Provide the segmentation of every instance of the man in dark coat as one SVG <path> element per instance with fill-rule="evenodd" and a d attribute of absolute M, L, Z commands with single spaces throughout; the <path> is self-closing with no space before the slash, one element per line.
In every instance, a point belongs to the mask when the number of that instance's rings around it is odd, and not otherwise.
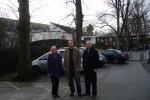
<path fill-rule="evenodd" d="M 91 90 L 90 90 L 91 88 L 91 84 L 92 86 L 92 98 L 96 98 L 97 90 L 97 76 L 96 74 L 98 66 L 99 59 L 99 55 L 96 49 L 93 48 L 92 45 L 91 41 L 87 41 L 86 44 L 87 49 L 84 51 L 83 56 L 83 67 L 84 71 L 85 85 L 86 90 L 84 91 L 86 91 L 84 95 L 89 95 L 91 94 Z"/>
<path fill-rule="evenodd" d="M 74 84 L 73 79 L 74 78 L 75 78 L 77 89 L 78 95 L 81 96 L 82 96 L 81 90 L 80 79 L 80 52 L 78 48 L 74 48 L 74 44 L 72 40 L 69 40 L 68 42 L 69 46 L 70 47 L 66 49 L 65 52 L 64 59 L 64 63 L 65 77 L 68 78 L 69 88 L 70 86 L 71 94 L 68 96 L 74 96 L 75 92 Z"/>

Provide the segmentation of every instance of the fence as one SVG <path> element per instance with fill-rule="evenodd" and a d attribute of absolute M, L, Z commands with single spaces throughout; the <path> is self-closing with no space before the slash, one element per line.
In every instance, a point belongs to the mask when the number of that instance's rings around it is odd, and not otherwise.
<path fill-rule="evenodd" d="M 4 75 L 3 74 L 12 72 L 16 71 L 16 70 L 19 66 L 19 50 L 17 46 L 16 48 L 2 49 L 0 49 L 0 75 Z M 52 39 L 50 40 L 44 40 L 33 42 L 30 44 L 31 50 L 30 48 L 31 55 L 31 59 L 32 61 L 37 58 L 50 51 L 50 47 L 54 45 L 58 47 L 57 48 L 64 46 L 68 46 L 68 40 L 56 39 Z M 83 41 L 82 42 L 83 44 Z"/>
<path fill-rule="evenodd" d="M 14 72 L 19 64 L 19 50 L 15 48 L 11 49 L 0 49 L 0 75 L 7 73 Z"/>

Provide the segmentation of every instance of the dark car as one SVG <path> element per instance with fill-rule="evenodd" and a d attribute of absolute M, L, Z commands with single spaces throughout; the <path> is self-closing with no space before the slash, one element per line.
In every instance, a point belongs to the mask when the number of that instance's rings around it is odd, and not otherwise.
<path fill-rule="evenodd" d="M 107 60 L 107 62 L 112 62 L 117 63 L 124 62 L 128 60 L 129 60 L 129 55 L 126 53 L 124 53 L 118 50 L 114 49 L 108 49 L 104 51 L 101 53 L 101 54 L 105 56 Z"/>

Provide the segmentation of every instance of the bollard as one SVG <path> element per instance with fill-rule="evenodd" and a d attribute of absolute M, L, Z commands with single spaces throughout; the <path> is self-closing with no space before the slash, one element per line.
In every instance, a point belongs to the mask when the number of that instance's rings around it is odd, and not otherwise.
<path fill-rule="evenodd" d="M 142 58 L 141 52 L 140 51 L 140 61 Z"/>
<path fill-rule="evenodd" d="M 101 48 L 101 53 L 102 51 L 102 46 Z"/>
<path fill-rule="evenodd" d="M 125 51 L 125 45 L 124 47 L 124 53 Z"/>
<path fill-rule="evenodd" d="M 132 58 L 132 50 L 130 50 L 130 58 Z"/>
<path fill-rule="evenodd" d="M 143 60 L 144 58 L 144 51 L 143 53 Z"/>
<path fill-rule="evenodd" d="M 144 50 L 142 53 L 142 59 L 144 59 Z"/>
<path fill-rule="evenodd" d="M 136 52 L 138 52 L 138 48 L 136 46 Z"/>

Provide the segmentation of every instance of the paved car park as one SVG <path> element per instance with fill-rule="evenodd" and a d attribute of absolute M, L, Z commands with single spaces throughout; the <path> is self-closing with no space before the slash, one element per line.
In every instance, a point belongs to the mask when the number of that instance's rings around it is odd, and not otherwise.
<path fill-rule="evenodd" d="M 139 61 L 127 61 L 126 63 L 120 64 L 107 63 L 104 67 L 98 69 L 97 76 L 97 86 L 98 94 L 95 100 L 149 100 L 150 98 L 150 94 L 149 96 L 150 90 L 150 74 L 147 72 Z M 67 79 L 63 77 L 60 78 L 59 93 L 61 97 L 59 98 L 53 99 L 51 95 L 51 83 L 49 78 L 44 74 L 39 76 L 39 79 L 33 82 L 29 83 L 21 83 L 15 82 L 17 83 L 11 82 L 1 82 L 0 85 L 0 100 L 48 100 L 46 99 L 53 100 L 78 100 L 76 99 L 85 100 L 93 100 L 90 96 L 86 96 L 80 97 L 77 94 L 73 97 L 69 97 L 70 91 L 68 85 Z M 83 75 L 81 75 L 81 79 L 82 93 L 86 92 L 85 91 L 84 80 Z"/>
<path fill-rule="evenodd" d="M 135 56 L 135 61 L 128 61 L 124 63 L 120 64 L 107 63 L 104 67 L 100 67 L 98 70 L 97 75 L 97 86 L 98 94 L 95 100 L 150 100 L 150 74 L 146 71 L 142 65 L 146 66 L 147 68 L 150 67 L 150 64 L 147 64 L 146 61 L 142 61 L 143 65 L 139 60 L 137 62 L 136 60 L 137 56 L 135 55 L 138 55 L 137 52 L 133 52 L 136 54 L 132 57 L 132 60 Z M 63 77 L 60 78 L 59 93 L 61 97 L 59 98 L 53 99 L 51 95 L 51 82 L 49 78 L 44 74 L 41 74 L 36 81 L 29 83 L 8 82 L 0 82 L 0 100 L 51 100 L 78 100 L 76 99 L 85 100 L 93 100 L 90 96 L 86 96 L 80 97 L 79 96 L 69 97 L 70 91 L 68 85 L 67 79 Z M 81 79 L 82 93 L 84 93 L 85 92 L 84 81 L 83 75 L 81 75 Z"/>

